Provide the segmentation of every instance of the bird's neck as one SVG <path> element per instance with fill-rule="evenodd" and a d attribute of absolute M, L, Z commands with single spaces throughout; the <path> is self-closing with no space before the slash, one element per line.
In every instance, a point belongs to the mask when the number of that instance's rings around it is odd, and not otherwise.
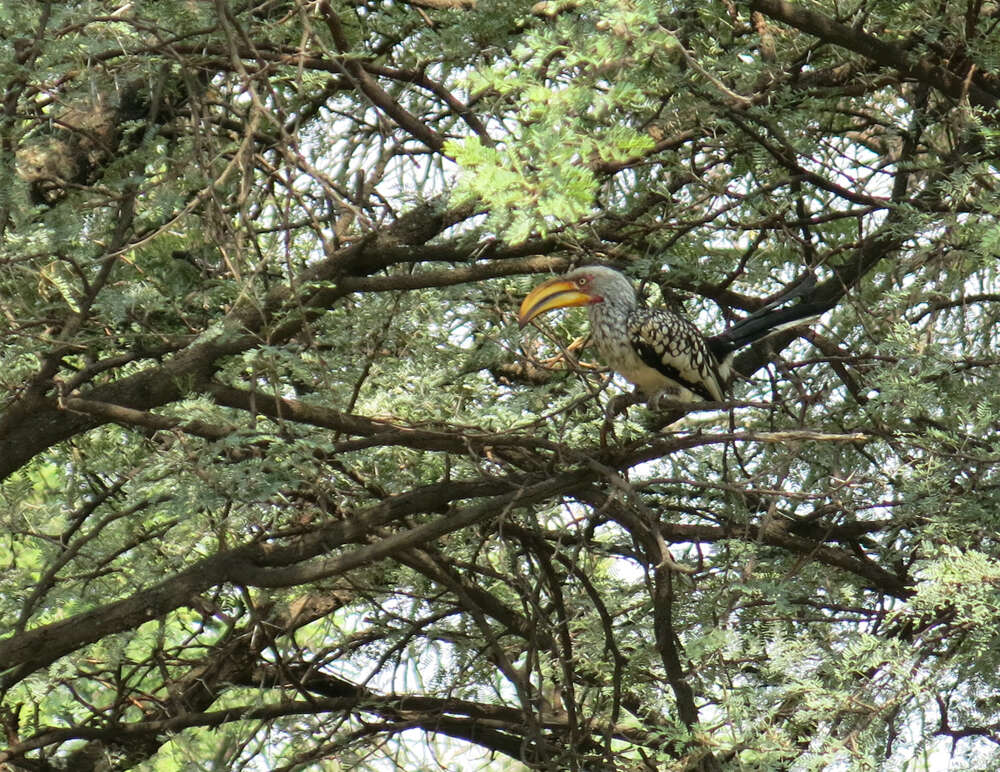
<path fill-rule="evenodd" d="M 589 306 L 588 311 L 590 322 L 591 334 L 597 347 L 607 361 L 615 360 L 621 353 L 616 351 L 622 341 L 628 341 L 628 318 L 638 305 L 634 299 L 614 298 L 606 298 L 601 302 Z"/>

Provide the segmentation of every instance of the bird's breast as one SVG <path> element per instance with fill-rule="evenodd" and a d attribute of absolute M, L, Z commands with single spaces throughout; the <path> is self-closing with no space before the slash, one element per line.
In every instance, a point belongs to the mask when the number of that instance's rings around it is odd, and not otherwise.
<path fill-rule="evenodd" d="M 681 317 L 664 312 L 649 312 L 639 309 L 622 309 L 605 304 L 591 307 L 591 330 L 594 341 L 607 365 L 638 387 L 647 397 L 666 391 L 679 401 L 718 400 L 722 398 L 722 388 L 716 361 L 696 328 Z"/>
<path fill-rule="evenodd" d="M 607 313 L 605 309 L 599 309 L 605 312 L 592 314 L 591 319 L 591 331 L 594 342 L 606 365 L 624 377 L 646 395 L 651 396 L 672 385 L 673 381 L 643 362 L 629 342 L 627 318 L 626 314 Z"/>

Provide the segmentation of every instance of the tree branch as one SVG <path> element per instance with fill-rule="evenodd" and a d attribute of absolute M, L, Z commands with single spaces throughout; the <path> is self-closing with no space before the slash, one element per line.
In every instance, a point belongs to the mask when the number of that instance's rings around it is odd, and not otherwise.
<path fill-rule="evenodd" d="M 875 61 L 882 66 L 894 69 L 906 76 L 920 81 L 957 100 L 967 99 L 974 105 L 993 111 L 997 107 L 998 97 L 980 83 L 974 71 L 970 71 L 965 77 L 960 77 L 930 60 L 917 57 L 900 44 L 886 42 L 870 34 L 840 23 L 815 11 L 798 6 L 784 0 L 751 0 L 750 7 L 776 20 L 819 38 L 824 42 L 840 46 Z"/>

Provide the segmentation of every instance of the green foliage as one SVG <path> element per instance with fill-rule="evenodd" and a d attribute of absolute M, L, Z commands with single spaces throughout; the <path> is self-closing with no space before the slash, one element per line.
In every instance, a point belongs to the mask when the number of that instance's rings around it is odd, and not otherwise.
<path fill-rule="evenodd" d="M 35 769 L 406 769 L 671 770 L 996 769 L 1000 563 L 997 140 L 999 32 L 987 3 L 796 3 L 813 25 L 752 4 L 603 0 L 406 3 L 90 2 L 0 5 L 4 187 L 0 192 L 0 681 L 1 763 Z M 611 399 L 629 387 L 587 345 L 587 312 L 569 309 L 517 330 L 516 304 L 543 276 L 595 260 L 612 263 L 638 283 L 649 304 L 677 307 L 709 333 L 720 332 L 809 270 L 818 280 L 808 299 L 832 305 L 804 339 L 774 337 L 739 354 L 733 408 L 657 416 L 641 404 L 615 413 Z"/>

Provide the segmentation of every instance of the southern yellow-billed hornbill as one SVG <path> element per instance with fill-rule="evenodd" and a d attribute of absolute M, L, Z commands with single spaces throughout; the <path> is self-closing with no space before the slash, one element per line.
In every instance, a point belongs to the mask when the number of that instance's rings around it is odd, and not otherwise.
<path fill-rule="evenodd" d="M 641 307 L 631 281 L 618 272 L 603 266 L 585 266 L 539 285 L 524 298 L 519 311 L 519 323 L 522 328 L 538 315 L 554 309 L 572 306 L 587 306 L 591 325 L 591 335 L 606 363 L 632 383 L 648 398 L 666 397 L 678 401 L 721 401 L 731 380 L 733 356 L 738 349 L 782 329 L 803 324 L 807 317 L 816 317 L 818 309 L 813 304 L 804 303 L 778 310 L 772 308 L 804 292 L 801 284 L 762 310 L 749 316 L 721 334 L 707 338 L 686 318 L 667 310 Z"/>

